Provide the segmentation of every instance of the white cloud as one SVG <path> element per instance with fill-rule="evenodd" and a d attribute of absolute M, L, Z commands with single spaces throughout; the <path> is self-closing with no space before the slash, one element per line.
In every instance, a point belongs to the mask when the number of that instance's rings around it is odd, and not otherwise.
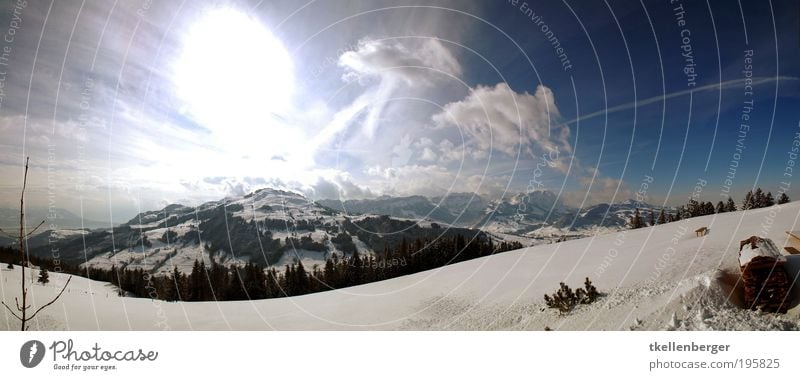
<path fill-rule="evenodd" d="M 371 189 L 376 189 L 381 193 L 402 196 L 418 195 L 429 196 L 436 196 L 456 192 L 472 192 L 487 195 L 499 195 L 504 188 L 506 183 L 509 179 L 505 177 L 484 176 L 479 174 L 469 175 L 461 173 L 440 165 L 415 165 L 395 167 L 384 167 L 376 166 L 368 169 L 367 174 L 371 177 L 365 181 Z"/>
<path fill-rule="evenodd" d="M 346 70 L 343 79 L 348 81 L 375 78 L 392 81 L 399 80 L 409 86 L 430 85 L 434 83 L 436 79 L 448 74 L 456 77 L 461 75 L 462 69 L 452 52 L 436 39 L 400 39 L 396 40 L 360 40 L 356 50 L 343 53 L 339 59 L 339 65 Z"/>
<path fill-rule="evenodd" d="M 339 173 L 329 178 L 319 177 L 316 183 L 311 186 L 306 187 L 302 190 L 307 196 L 313 199 L 355 199 L 374 198 L 376 195 L 368 188 L 357 185 L 351 180 L 347 174 Z"/>
<path fill-rule="evenodd" d="M 557 123 L 561 116 L 555 103 L 552 91 L 547 87 L 540 85 L 533 94 L 515 92 L 505 83 L 500 83 L 492 87 L 482 86 L 472 89 L 465 99 L 447 104 L 441 112 L 433 116 L 434 123 L 440 127 L 451 126 L 458 127 L 469 139 L 466 143 L 485 152 L 501 152 L 515 157 L 519 149 L 528 150 L 537 154 L 556 149 L 564 156 L 572 151 L 569 140 L 570 134 L 569 127 Z"/>

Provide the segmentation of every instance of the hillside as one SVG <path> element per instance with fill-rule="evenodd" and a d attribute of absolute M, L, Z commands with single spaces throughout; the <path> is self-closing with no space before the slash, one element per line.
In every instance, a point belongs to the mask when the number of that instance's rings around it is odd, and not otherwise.
<path fill-rule="evenodd" d="M 589 205 L 578 208 L 566 206 L 559 199 L 558 195 L 548 190 L 536 190 L 528 193 L 518 193 L 503 199 L 487 200 L 476 194 L 464 193 L 456 193 L 441 197 L 426 198 L 421 196 L 401 197 L 382 196 L 374 199 L 352 200 L 318 200 L 318 204 L 348 215 L 379 214 L 399 218 L 408 218 L 418 220 L 429 220 L 449 225 L 480 228 L 485 231 L 500 234 L 508 234 L 533 239 L 532 244 L 557 236 L 567 235 L 576 236 L 587 236 L 602 232 L 618 230 L 626 226 L 637 207 L 646 219 L 652 210 L 657 215 L 661 207 L 629 199 L 618 203 Z M 666 211 L 675 211 L 670 207 L 665 207 Z"/>
<path fill-rule="evenodd" d="M 235 265 L 241 266 L 248 262 L 280 267 L 299 261 L 309 268 L 320 265 L 335 254 L 339 257 L 352 255 L 356 250 L 363 255 L 370 255 L 399 245 L 404 238 L 410 242 L 418 238 L 431 239 L 459 234 L 469 239 L 484 233 L 476 229 L 458 228 L 437 228 L 427 221 L 409 220 L 373 215 L 346 216 L 310 200 L 300 194 L 288 191 L 265 188 L 244 196 L 205 203 L 195 208 L 176 204 L 169 205 L 160 210 L 143 212 L 127 222 L 113 228 L 87 231 L 61 230 L 55 234 L 49 231 L 28 240 L 31 255 L 48 259 L 55 252 L 59 252 L 59 259 L 72 264 L 106 269 L 115 268 L 141 269 L 154 274 L 169 273 L 176 267 L 188 273 L 196 260 L 228 266 Z"/>
<path fill-rule="evenodd" d="M 764 314 L 738 308 L 740 291 L 733 289 L 738 275 L 738 241 L 754 234 L 769 237 L 779 246 L 785 246 L 785 231 L 798 229 L 800 201 L 771 208 L 704 216 L 658 226 L 512 251 L 389 280 L 355 287 L 297 297 L 251 301 L 175 303 L 118 297 L 110 285 L 76 277 L 62 300 L 42 314 L 32 329 L 146 330 L 163 328 L 204 330 L 291 329 L 517 329 L 596 330 L 661 329 L 718 330 L 795 330 L 800 328 L 797 285 L 789 313 L 785 315 Z M 555 290 L 562 280 L 575 288 L 588 275 L 603 295 L 595 304 L 580 306 L 563 318 L 556 310 L 543 308 L 542 296 Z M 19 267 L 10 272 L 2 264 L 0 296 L 7 302 L 12 301 L 17 291 Z M 56 291 L 56 286 L 64 281 L 64 275 L 52 274 L 53 283 L 46 286 L 32 285 L 34 302 L 41 302 Z M 790 273 L 797 280 L 800 257 L 787 257 Z M 17 328 L 10 316 L 0 317 L 0 328 Z M 706 225 L 711 231 L 706 237 L 696 237 L 693 230 Z"/>

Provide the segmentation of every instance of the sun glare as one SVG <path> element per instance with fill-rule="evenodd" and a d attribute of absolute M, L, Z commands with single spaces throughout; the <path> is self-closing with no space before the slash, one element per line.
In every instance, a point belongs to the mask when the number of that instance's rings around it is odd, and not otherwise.
<path fill-rule="evenodd" d="M 178 97 L 185 103 L 186 109 L 194 118 L 214 131 L 247 132 L 253 128 L 269 126 L 269 119 L 287 109 L 290 104 L 293 87 L 293 64 L 289 54 L 280 41 L 256 19 L 236 9 L 225 8 L 208 11 L 190 27 L 185 37 L 180 54 L 176 62 L 174 77 Z"/>

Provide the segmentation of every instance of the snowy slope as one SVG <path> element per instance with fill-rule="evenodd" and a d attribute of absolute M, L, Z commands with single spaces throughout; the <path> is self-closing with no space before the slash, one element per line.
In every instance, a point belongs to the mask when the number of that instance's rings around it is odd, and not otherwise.
<path fill-rule="evenodd" d="M 798 229 L 800 201 L 778 207 L 706 216 L 638 230 L 533 247 L 460 263 L 412 275 L 346 289 L 290 298 L 239 302 L 171 303 L 146 299 L 117 298 L 107 284 L 76 278 L 64 298 L 42 315 L 32 328 L 59 329 L 219 329 L 519 329 L 543 330 L 546 326 L 556 330 L 701 329 L 800 329 L 798 297 L 794 297 L 788 315 L 775 315 L 743 310 L 736 306 L 740 293 L 733 288 L 738 274 L 737 260 L 739 241 L 755 234 L 770 238 L 781 248 L 787 243 L 784 231 Z M 543 306 L 542 295 L 555 290 L 561 280 L 576 288 L 588 275 L 603 295 L 596 304 L 579 306 L 565 317 Z M 19 269 L 0 271 L 1 297 L 8 302 L 17 294 Z M 35 300 L 40 303 L 54 290 L 53 286 L 32 285 Z M 786 257 L 791 276 L 797 276 L 800 257 Z M 0 313 L 0 328 L 17 328 L 13 320 Z M 693 230 L 706 225 L 711 231 L 706 237 L 696 237 Z M 63 275 L 51 274 L 54 282 L 63 281 Z"/>

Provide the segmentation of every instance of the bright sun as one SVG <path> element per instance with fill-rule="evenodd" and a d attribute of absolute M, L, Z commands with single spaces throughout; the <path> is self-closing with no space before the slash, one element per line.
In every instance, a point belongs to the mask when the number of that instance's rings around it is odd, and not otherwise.
<path fill-rule="evenodd" d="M 243 12 L 234 9 L 224 8 L 207 12 L 191 26 L 184 40 L 183 46 L 175 66 L 174 80 L 177 88 L 177 94 L 184 103 L 188 112 L 197 120 L 215 132 L 232 133 L 241 137 L 243 133 L 269 126 L 271 117 L 289 109 L 294 82 L 292 60 L 280 41 L 257 20 Z"/>

